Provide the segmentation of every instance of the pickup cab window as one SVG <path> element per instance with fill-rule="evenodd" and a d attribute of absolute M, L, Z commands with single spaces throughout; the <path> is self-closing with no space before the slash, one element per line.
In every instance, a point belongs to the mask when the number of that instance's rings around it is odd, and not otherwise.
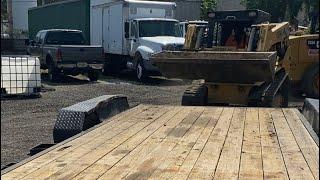
<path fill-rule="evenodd" d="M 40 33 L 39 39 L 39 43 L 37 44 L 43 44 L 44 43 L 44 39 L 46 34 L 47 33 L 44 32 Z"/>
<path fill-rule="evenodd" d="M 57 45 L 84 45 L 85 43 L 85 41 L 82 33 L 81 32 L 67 31 L 59 31 L 55 32 L 48 32 L 48 34 L 46 38 L 46 44 Z"/>
<path fill-rule="evenodd" d="M 38 32 L 35 38 L 35 43 L 38 44 L 39 44 L 40 36 L 41 32 Z"/>

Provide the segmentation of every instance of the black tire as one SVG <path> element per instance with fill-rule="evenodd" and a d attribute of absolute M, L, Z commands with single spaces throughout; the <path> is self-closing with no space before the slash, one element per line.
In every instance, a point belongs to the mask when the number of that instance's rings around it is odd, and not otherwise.
<path fill-rule="evenodd" d="M 97 81 L 99 77 L 100 72 L 93 70 L 89 72 L 88 73 L 88 77 L 90 81 Z"/>
<path fill-rule="evenodd" d="M 147 73 L 143 63 L 143 60 L 140 54 L 136 54 L 135 58 L 135 62 L 138 62 L 136 63 L 135 72 L 137 80 L 142 82 L 146 80 L 147 76 Z"/>
<path fill-rule="evenodd" d="M 308 97 L 319 98 L 319 64 L 315 64 L 317 65 L 312 66 L 306 73 L 303 79 L 304 84 L 303 86 L 303 90 L 307 95 Z"/>
<path fill-rule="evenodd" d="M 53 62 L 51 60 L 48 68 L 48 73 L 50 83 L 51 82 L 55 82 L 59 81 L 59 74 Z"/>
<path fill-rule="evenodd" d="M 187 88 L 182 97 L 182 100 L 181 105 L 184 106 L 206 106 L 208 101 L 208 90 L 206 86 L 202 83 L 194 83 L 188 88 Z"/>

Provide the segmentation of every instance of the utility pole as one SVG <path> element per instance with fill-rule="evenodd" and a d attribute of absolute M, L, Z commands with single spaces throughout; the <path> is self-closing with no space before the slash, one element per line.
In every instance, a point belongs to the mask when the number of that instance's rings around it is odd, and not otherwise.
<path fill-rule="evenodd" d="M 7 5 L 8 21 L 8 29 L 10 38 L 13 38 L 13 22 L 12 7 L 12 0 L 7 0 Z"/>

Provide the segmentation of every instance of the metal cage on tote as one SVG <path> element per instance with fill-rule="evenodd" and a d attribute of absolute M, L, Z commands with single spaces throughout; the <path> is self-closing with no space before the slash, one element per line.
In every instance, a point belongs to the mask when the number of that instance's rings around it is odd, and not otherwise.
<path fill-rule="evenodd" d="M 1 97 L 14 96 L 18 95 L 27 96 L 35 95 L 36 96 L 40 96 L 41 88 L 41 78 L 40 63 L 38 58 L 34 56 L 30 56 L 24 55 L 20 56 L 12 55 L 2 55 L 1 58 Z"/>

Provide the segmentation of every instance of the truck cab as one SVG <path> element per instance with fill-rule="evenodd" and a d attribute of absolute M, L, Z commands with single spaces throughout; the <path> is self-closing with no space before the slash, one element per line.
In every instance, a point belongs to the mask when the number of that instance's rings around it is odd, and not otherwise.
<path fill-rule="evenodd" d="M 152 54 L 158 53 L 167 50 L 181 50 L 184 44 L 184 40 L 181 28 L 178 21 L 174 19 L 154 18 L 138 18 L 140 19 L 135 19 L 128 22 L 127 27 L 129 26 L 125 33 L 126 39 L 127 39 L 128 53 L 132 58 L 130 58 L 127 64 L 127 68 L 136 70 L 136 75 L 138 79 L 142 79 L 149 75 L 159 74 L 159 70 L 154 66 L 151 63 L 149 59 Z"/>
<path fill-rule="evenodd" d="M 136 78 L 140 81 L 144 79 L 149 75 L 160 74 L 159 70 L 150 63 L 149 59 L 152 54 L 167 50 L 179 49 L 183 47 L 184 40 L 178 20 L 174 19 L 175 17 L 176 3 L 172 2 L 156 1 L 124 0 L 118 0 L 120 1 L 104 2 L 91 2 L 91 23 L 90 30 L 91 35 L 90 40 L 92 45 L 101 45 L 103 46 L 106 59 L 104 69 L 105 74 L 116 73 L 126 68 L 136 71 Z"/>

